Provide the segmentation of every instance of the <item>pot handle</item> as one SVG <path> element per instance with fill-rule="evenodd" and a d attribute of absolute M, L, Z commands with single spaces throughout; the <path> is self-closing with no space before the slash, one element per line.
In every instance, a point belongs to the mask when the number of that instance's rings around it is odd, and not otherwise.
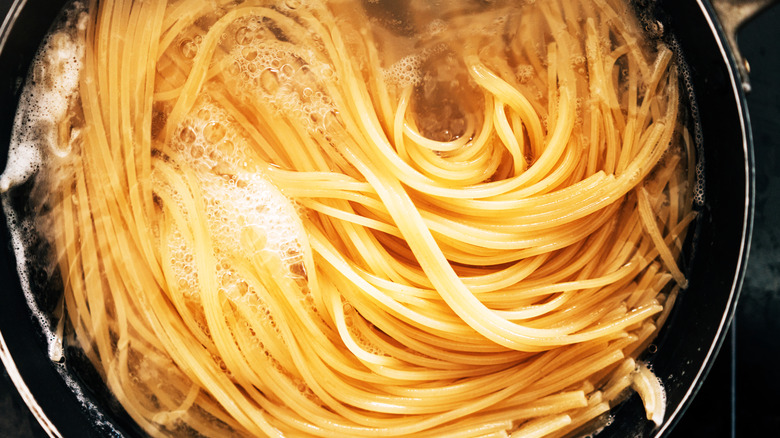
<path fill-rule="evenodd" d="M 751 91 L 751 86 L 749 80 L 750 67 L 748 62 L 742 55 L 736 41 L 736 34 L 740 27 L 758 15 L 767 8 L 780 0 L 710 0 L 712 6 L 722 27 L 740 73 L 743 90 L 747 93 Z"/>

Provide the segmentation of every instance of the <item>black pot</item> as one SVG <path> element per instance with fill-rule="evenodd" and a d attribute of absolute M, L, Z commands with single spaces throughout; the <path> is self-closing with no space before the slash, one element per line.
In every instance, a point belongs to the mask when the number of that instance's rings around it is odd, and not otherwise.
<path fill-rule="evenodd" d="M 721 345 L 732 317 L 741 285 L 750 241 L 754 194 L 752 142 L 744 94 L 744 76 L 740 72 L 741 58 L 730 49 L 726 35 L 710 4 L 704 1 L 660 0 L 655 2 L 638 0 L 642 7 L 657 9 L 656 17 L 675 38 L 688 65 L 702 143 L 705 202 L 695 228 L 688 269 L 690 288 L 680 295 L 666 326 L 655 343 L 658 349 L 647 358 L 667 390 L 667 419 L 658 429 L 646 419 L 641 401 L 635 395 L 614 411 L 615 422 L 601 433 L 599 437 L 666 436 L 682 415 L 703 381 Z M 76 351 L 68 350 L 63 364 L 52 363 L 47 354 L 47 343 L 37 319 L 33 317 L 24 298 L 4 217 L 0 235 L 3 242 L 0 259 L 0 356 L 17 388 L 45 430 L 52 436 L 139 436 L 143 434 L 107 392 L 97 376 L 82 372 L 75 376 L 70 370 L 83 361 Z M 0 0 L 0 14 L 10 7 L 0 32 L 0 168 L 3 168 L 17 102 L 32 59 L 43 37 L 62 6 L 63 0 L 17 0 L 9 6 L 10 0 Z M 33 287 L 50 284 L 50 278 L 33 278 Z M 56 299 L 47 299 L 44 291 L 42 307 L 54 307 Z M 723 23 L 728 27 L 734 26 L 732 13 Z"/>

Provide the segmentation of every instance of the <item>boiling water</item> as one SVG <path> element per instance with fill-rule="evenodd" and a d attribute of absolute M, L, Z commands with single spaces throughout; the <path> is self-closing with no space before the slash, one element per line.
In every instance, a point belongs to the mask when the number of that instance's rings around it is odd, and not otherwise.
<path fill-rule="evenodd" d="M 46 214 L 51 192 L 72 166 L 84 128 L 79 108 L 79 79 L 84 60 L 84 41 L 87 17 L 83 3 L 76 2 L 66 9 L 60 25 L 46 38 L 30 72 L 15 121 L 7 168 L 0 178 L 0 184 L 26 297 L 50 342 L 50 355 L 53 361 L 63 360 L 62 309 L 52 312 L 41 308 L 28 280 L 30 267 L 50 273 L 57 269 L 53 253 L 43 257 L 30 251 L 37 240 L 54 241 L 57 233 Z M 304 284 L 307 276 L 303 267 L 305 231 L 300 219 L 307 213 L 254 168 L 247 150 L 252 148 L 252 134 L 241 128 L 229 111 L 209 97 L 199 97 L 194 106 L 173 129 L 170 144 L 159 146 L 161 153 L 174 154 L 197 172 L 206 201 L 209 231 L 216 243 L 228 252 L 257 251 L 256 257 L 277 264 L 277 271 Z M 440 37 L 450 24 L 444 19 L 479 10 L 475 2 L 453 2 L 453 10 L 425 8 L 404 14 L 369 2 L 366 6 L 380 44 L 377 56 L 381 58 L 383 86 L 396 90 L 413 87 L 410 104 L 413 123 L 425 137 L 441 142 L 472 140 L 483 120 L 484 104 L 467 72 L 452 49 Z M 323 83 L 334 78 L 334 66 L 304 58 L 286 49 L 278 30 L 259 21 L 247 19 L 230 24 L 221 40 L 223 49 L 215 62 L 223 66 L 226 89 L 246 102 L 264 102 L 281 116 L 297 120 L 305 129 L 304 135 L 338 142 L 339 132 L 333 130 L 341 104 L 326 92 Z M 177 280 L 187 299 L 198 302 L 198 281 L 193 262 L 193 251 L 178 234 L 167 243 Z M 177 37 L 171 46 L 185 63 L 195 59 L 203 42 L 209 20 Z M 543 107 L 547 105 L 547 92 L 533 83 L 533 65 L 509 63 L 508 67 L 516 71 L 517 81 Z M 236 303 L 249 297 L 243 280 L 226 268 L 219 271 L 220 290 Z M 481 15 L 467 29 L 488 34 L 507 27 L 506 17 L 493 13 Z M 14 190 L 27 190 L 31 194 L 30 209 L 38 214 L 31 217 L 12 208 L 7 200 Z M 164 138 L 165 112 L 170 110 L 169 102 L 157 106 L 151 129 L 154 136 Z M 704 201 L 701 162 L 697 163 L 696 203 Z M 181 67 L 164 60 L 157 67 L 161 75 Z M 275 5 L 281 11 L 303 7 L 293 0 Z M 159 84 L 159 93 L 173 93 L 180 84 Z M 570 67 L 579 71 L 586 59 L 573 58 Z M 579 102 L 577 125 L 582 125 L 585 102 Z M 525 157 L 530 166 L 538 158 L 530 151 Z M 301 305 L 312 305 L 304 290 L 301 297 Z M 696 145 L 700 144 L 699 132 L 694 130 Z"/>

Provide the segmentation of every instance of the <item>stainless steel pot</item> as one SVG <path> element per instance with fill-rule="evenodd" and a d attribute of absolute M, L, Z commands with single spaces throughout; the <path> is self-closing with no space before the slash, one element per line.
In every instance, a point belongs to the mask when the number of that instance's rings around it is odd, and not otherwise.
<path fill-rule="evenodd" d="M 727 1 L 637 0 L 639 7 L 650 9 L 679 45 L 689 68 L 690 84 L 695 100 L 694 110 L 703 146 L 701 152 L 704 165 L 705 203 L 695 229 L 687 259 L 690 286 L 678 300 L 666 326 L 656 341 L 657 351 L 647 357 L 667 390 L 667 419 L 657 428 L 645 419 L 641 403 L 635 395 L 614 411 L 615 420 L 599 437 L 666 436 L 682 415 L 701 385 L 721 345 L 734 312 L 742 281 L 750 241 L 754 192 L 752 142 L 744 92 L 748 90 L 747 66 L 734 45 L 734 32 L 739 25 L 773 1 Z M 46 341 L 37 319 L 32 316 L 24 298 L 7 227 L 3 226 L 0 234 L 4 244 L 0 256 L 0 357 L 26 403 L 50 436 L 139 436 L 143 435 L 114 399 L 77 350 L 67 348 L 64 363 L 54 363 L 48 358 Z M 0 168 L 4 167 L 5 153 L 22 84 L 39 43 L 62 6 L 64 0 L 1 0 L 0 15 L 7 10 L 0 33 Z M 52 280 L 42 273 L 30 279 L 43 309 L 52 310 L 56 304 L 58 291 L 46 289 Z"/>

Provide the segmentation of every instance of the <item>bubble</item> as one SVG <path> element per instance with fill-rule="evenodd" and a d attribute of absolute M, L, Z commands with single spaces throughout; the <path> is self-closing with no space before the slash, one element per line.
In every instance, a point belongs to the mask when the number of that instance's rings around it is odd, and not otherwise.
<path fill-rule="evenodd" d="M 402 87 L 410 85 L 418 86 L 422 83 L 423 79 L 421 68 L 424 57 L 418 54 L 412 54 L 402 58 L 385 71 L 384 74 L 387 82 L 391 84 L 396 84 Z"/>
<path fill-rule="evenodd" d="M 179 133 L 178 137 L 183 143 L 188 144 L 193 143 L 196 139 L 196 135 L 192 128 L 190 127 L 184 127 Z"/>
<path fill-rule="evenodd" d="M 203 130 L 203 134 L 206 140 L 212 143 L 216 143 L 224 137 L 226 133 L 226 129 L 225 126 L 218 122 L 212 121 L 205 126 Z"/>
<path fill-rule="evenodd" d="M 285 76 L 287 77 L 291 77 L 295 73 L 295 69 L 289 64 L 285 64 L 281 66 L 280 73 Z"/>
<path fill-rule="evenodd" d="M 218 145 L 218 151 L 222 154 L 227 156 L 233 154 L 235 150 L 235 144 L 229 139 L 222 142 Z"/>
<path fill-rule="evenodd" d="M 260 85 L 265 92 L 269 94 L 275 94 L 279 87 L 279 81 L 277 77 L 276 72 L 270 69 L 266 69 L 261 73 L 260 78 Z"/>
<path fill-rule="evenodd" d="M 197 117 L 202 120 L 210 120 L 212 117 L 211 113 L 206 105 L 197 110 Z"/>
<path fill-rule="evenodd" d="M 524 64 L 517 67 L 516 77 L 519 83 L 524 84 L 531 80 L 533 76 L 534 70 L 532 66 L 527 64 Z"/>
<path fill-rule="evenodd" d="M 439 19 L 434 19 L 427 27 L 426 31 L 430 36 L 434 36 L 439 34 L 446 30 L 448 26 L 443 20 Z"/>
<path fill-rule="evenodd" d="M 193 40 L 189 39 L 185 39 L 180 42 L 179 47 L 179 51 L 182 56 L 187 59 L 193 59 L 197 54 L 198 49 L 197 45 Z"/>
<path fill-rule="evenodd" d="M 197 159 L 198 158 L 202 157 L 204 155 L 204 151 L 203 147 L 197 145 L 192 147 L 191 152 L 192 157 Z"/>
<path fill-rule="evenodd" d="M 306 278 L 307 276 L 306 270 L 303 261 L 299 261 L 294 263 L 290 264 L 289 271 L 290 269 L 290 273 L 297 277 Z"/>
<path fill-rule="evenodd" d="M 235 42 L 241 45 L 245 45 L 249 44 L 253 41 L 254 37 L 252 31 L 246 27 L 242 27 L 235 31 Z"/>
<path fill-rule="evenodd" d="M 241 54 L 244 60 L 248 61 L 252 61 L 257 58 L 258 54 L 258 50 L 254 47 L 245 47 L 241 50 Z"/>
<path fill-rule="evenodd" d="M 334 78 L 335 73 L 333 68 L 329 65 L 325 65 L 320 69 L 320 74 L 323 78 L 330 79 Z"/>

